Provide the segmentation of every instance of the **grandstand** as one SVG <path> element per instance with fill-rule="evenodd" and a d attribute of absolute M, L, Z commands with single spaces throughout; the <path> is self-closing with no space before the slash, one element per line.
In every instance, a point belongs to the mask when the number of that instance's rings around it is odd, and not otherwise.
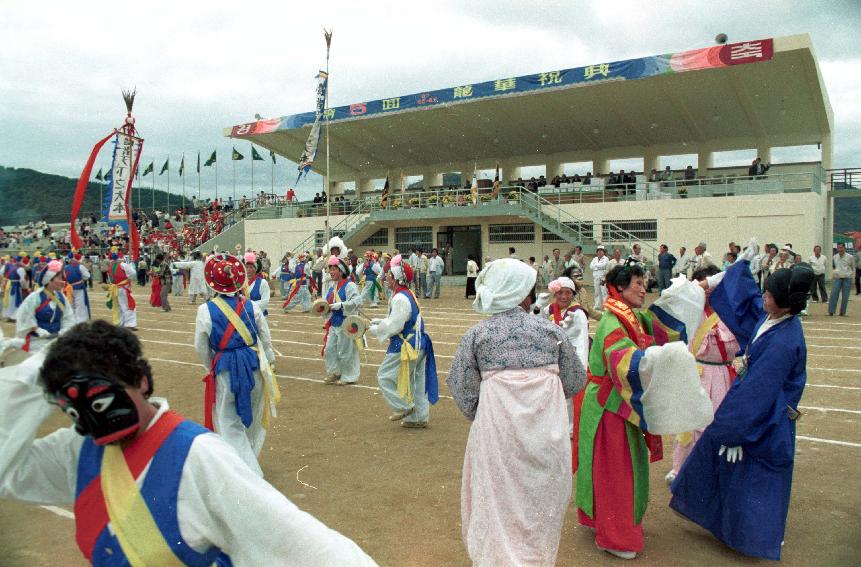
<path fill-rule="evenodd" d="M 679 53 L 539 73 L 351 104 L 328 110 L 330 143 L 330 171 L 326 171 L 324 141 L 313 169 L 327 178 L 329 199 L 348 194 L 346 202 L 329 204 L 331 231 L 343 234 L 350 247 L 398 248 L 454 245 L 456 270 L 463 269 L 467 253 L 480 258 L 505 256 L 509 246 L 516 246 L 520 256 L 543 256 L 562 243 L 582 245 L 588 254 L 600 243 L 611 247 L 643 242 L 647 254 L 666 241 L 672 247 L 706 241 L 714 250 L 752 235 L 763 241 L 792 242 L 797 249 L 810 250 L 817 243 L 831 242 L 833 213 L 826 171 L 831 169 L 833 115 L 810 38 L 807 34 L 735 43 Z M 284 251 L 317 247 L 324 241 L 326 205 L 286 204 L 262 208 L 234 227 L 221 248 L 232 248 L 236 242 L 280 256 Z M 233 126 L 224 135 L 249 140 L 296 162 L 304 146 L 314 115 L 306 113 Z M 747 167 L 714 167 L 715 153 L 751 149 L 766 163 L 771 163 L 772 148 L 818 146 L 821 157 L 814 162 L 776 163 L 763 175 L 751 175 Z M 589 185 L 564 177 L 560 183 L 525 188 L 518 182 L 523 167 L 542 166 L 547 181 L 578 168 L 578 175 L 594 174 Z M 651 170 L 663 171 L 662 157 L 689 155 L 696 175 L 674 170 L 670 179 L 655 180 Z M 613 160 L 642 159 L 637 176 L 624 182 L 608 176 Z M 492 177 L 498 162 L 502 189 L 494 196 L 490 179 L 483 179 L 475 204 L 468 188 L 476 169 Z M 421 189 L 401 190 L 401 176 L 422 176 Z M 443 174 L 460 173 L 458 188 L 442 185 Z M 391 194 L 383 207 L 380 189 L 388 177 Z"/>

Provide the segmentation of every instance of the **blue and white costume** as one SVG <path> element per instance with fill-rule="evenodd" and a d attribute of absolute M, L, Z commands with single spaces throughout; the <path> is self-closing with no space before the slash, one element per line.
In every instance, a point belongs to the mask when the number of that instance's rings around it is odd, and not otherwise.
<path fill-rule="evenodd" d="M 260 309 L 264 316 L 268 316 L 268 307 L 271 291 L 267 280 L 262 275 L 258 274 L 248 288 L 248 298 L 256 304 Z"/>
<path fill-rule="evenodd" d="M 285 282 L 287 291 L 285 301 L 289 298 L 289 302 L 284 307 L 285 312 L 289 311 L 298 305 L 300 308 L 300 312 L 305 313 L 309 311 L 312 303 L 309 288 L 310 277 L 308 274 L 310 270 L 306 270 L 306 264 L 299 260 L 292 271 L 281 274 L 281 279 Z"/>
<path fill-rule="evenodd" d="M 90 279 L 91 275 L 86 267 L 75 261 L 66 265 L 64 269 L 66 282 L 73 287 L 73 306 L 76 320 L 79 322 L 88 321 L 91 317 L 90 304 L 87 289 L 87 285 L 86 281 Z"/>
<path fill-rule="evenodd" d="M 16 324 L 16 336 L 26 340 L 28 344 L 24 349 L 33 352 L 37 352 L 49 344 L 53 339 L 69 330 L 77 322 L 74 311 L 62 293 L 50 291 L 46 288 L 40 287 L 28 296 L 18 309 Z M 62 265 L 57 260 L 45 267 L 38 275 L 35 281 L 42 285 L 46 285 L 63 270 Z"/>
<path fill-rule="evenodd" d="M 220 347 L 229 323 L 228 319 L 214 302 L 221 299 L 235 313 L 239 299 L 233 294 L 221 294 L 198 307 L 196 321 L 195 346 L 201 361 L 208 371 L 212 369 L 215 375 L 215 406 L 213 416 L 214 430 L 230 444 L 251 469 L 262 476 L 262 470 L 257 461 L 257 456 L 262 448 L 266 433 L 263 424 L 263 413 L 268 410 L 264 392 L 266 386 L 261 371 L 261 356 L 252 346 L 262 349 L 266 359 L 271 365 L 275 361 L 268 324 L 260 308 L 251 301 L 245 301 L 244 307 L 239 315 L 251 335 L 251 346 L 247 345 L 239 332 L 233 332 L 224 348 Z"/>
<path fill-rule="evenodd" d="M 356 314 L 362 301 L 357 285 L 353 282 L 343 278 L 338 282 L 332 282 L 332 286 L 328 290 L 325 297 L 331 308 L 326 325 L 326 334 L 324 341 L 323 353 L 327 375 L 326 383 L 350 384 L 358 382 L 360 373 L 360 362 L 357 341 L 346 333 L 343 327 L 344 319 L 348 316 Z M 340 265 L 345 266 L 344 261 L 340 260 Z"/>
<path fill-rule="evenodd" d="M 405 423 L 427 424 L 429 417 L 429 404 L 436 403 L 438 396 L 436 366 L 432 342 L 424 330 L 424 325 L 417 302 L 408 288 L 400 286 L 390 301 L 388 318 L 373 321 L 368 331 L 381 342 L 389 340 L 387 351 L 378 371 L 378 383 L 387 403 L 394 413 L 389 419 L 395 421 L 403 418 Z M 401 358 L 405 352 L 407 358 Z"/>
<path fill-rule="evenodd" d="M 22 288 L 25 284 L 27 276 L 26 270 L 18 264 L 8 262 L 4 268 L 4 277 L 6 282 L 4 287 L 3 302 L 3 316 L 8 319 L 15 320 L 17 311 L 23 300 Z"/>
<path fill-rule="evenodd" d="M 378 278 L 382 272 L 382 269 L 377 261 L 372 259 L 367 259 L 363 265 L 363 271 L 365 282 L 365 286 L 363 290 L 363 295 L 370 299 L 370 306 L 375 308 L 378 304 L 379 296 L 382 290 L 379 283 Z"/>

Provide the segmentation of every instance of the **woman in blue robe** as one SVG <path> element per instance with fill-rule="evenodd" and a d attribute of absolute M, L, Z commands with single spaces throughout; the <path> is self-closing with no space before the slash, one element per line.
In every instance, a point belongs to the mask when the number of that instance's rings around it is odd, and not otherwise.
<path fill-rule="evenodd" d="M 743 554 L 775 560 L 780 559 L 789 504 L 794 460 L 797 408 L 806 380 L 806 347 L 801 323 L 797 315 L 804 308 L 813 272 L 805 265 L 779 270 L 769 277 L 762 296 L 749 268 L 749 261 L 735 262 L 726 272 L 709 278 L 710 304 L 737 338 L 744 355 L 745 366 L 673 483 L 671 508 L 708 530 L 725 544 Z"/>

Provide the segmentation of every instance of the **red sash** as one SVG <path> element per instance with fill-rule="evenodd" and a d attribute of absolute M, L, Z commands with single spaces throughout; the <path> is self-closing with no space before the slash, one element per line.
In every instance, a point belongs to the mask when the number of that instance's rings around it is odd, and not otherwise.
<path fill-rule="evenodd" d="M 76 500 L 74 507 L 76 522 L 76 541 L 83 554 L 88 560 L 92 561 L 93 549 L 99 536 L 108 524 L 109 520 L 99 475 L 94 478 L 82 491 Z M 122 450 L 132 476 L 136 478 L 141 474 L 165 440 L 170 436 L 178 425 L 184 421 L 183 417 L 172 411 L 168 411 L 157 420 L 154 425 Z"/>
<path fill-rule="evenodd" d="M 573 303 L 563 312 L 557 303 L 554 302 L 548 307 L 553 320 L 556 325 L 561 325 L 562 321 L 568 313 L 579 309 L 585 313 L 588 319 L 588 314 L 584 308 L 577 303 Z"/>
<path fill-rule="evenodd" d="M 218 347 L 218 351 L 213 358 L 209 373 L 203 377 L 203 381 L 205 385 L 204 398 L 204 426 L 209 430 L 214 431 L 213 417 L 212 414 L 216 399 L 216 387 L 215 370 L 217 362 L 232 336 L 236 330 L 232 323 L 228 319 L 228 324 L 223 335 Z M 238 297 L 237 305 L 235 310 L 240 317 L 243 311 L 246 300 L 242 297 Z"/>
<path fill-rule="evenodd" d="M 129 309 L 133 311 L 136 307 L 136 304 L 130 283 L 125 272 L 121 267 L 119 263 L 114 263 L 111 270 L 111 274 L 115 285 L 119 288 L 123 288 L 126 292 L 127 296 L 127 304 Z M 122 277 L 118 277 L 118 272 L 122 272 Z"/>

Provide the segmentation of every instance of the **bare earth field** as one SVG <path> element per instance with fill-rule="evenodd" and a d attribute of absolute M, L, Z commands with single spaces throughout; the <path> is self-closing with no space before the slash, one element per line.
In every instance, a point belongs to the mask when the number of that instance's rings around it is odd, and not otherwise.
<path fill-rule="evenodd" d="M 348 387 L 324 386 L 320 353 L 322 320 L 310 315 L 280 313 L 278 298 L 273 298 L 270 319 L 283 401 L 260 458 L 266 479 L 300 507 L 351 538 L 384 566 L 457 566 L 470 564 L 461 539 L 460 512 L 461 467 L 469 426 L 450 399 L 444 381 L 460 336 L 483 317 L 474 313 L 459 288 L 443 288 L 443 300 L 424 300 L 421 307 L 437 353 L 442 399 L 432 408 L 430 426 L 424 430 L 405 430 L 387 420 L 388 409 L 377 389 L 376 373 L 386 348 L 372 340 L 364 353 L 360 385 Z M 782 564 L 790 566 L 861 565 L 861 363 L 861 302 L 851 301 L 848 317 L 826 317 L 824 305 L 813 304 L 804 323 L 808 347 L 808 383 L 801 403 L 804 416 L 799 422 L 794 487 Z M 203 369 L 193 348 L 194 310 L 186 298 L 172 297 L 174 312 L 165 313 L 148 305 L 149 288 L 136 288 L 141 340 L 154 369 L 156 394 L 168 398 L 172 407 L 191 419 L 202 421 Z M 743 557 L 719 544 L 711 535 L 672 513 L 668 507 L 669 493 L 663 478 L 671 465 L 671 439 L 666 438 L 664 460 L 651 466 L 651 502 L 644 523 L 647 546 L 638 561 L 643 565 L 746 565 L 768 563 Z M 85 562 L 75 544 L 71 507 L 49 508 L 4 501 L 0 503 L 0 566 L 84 566 Z M 619 562 L 595 548 L 592 530 L 577 525 L 573 503 L 566 517 L 558 560 L 558 565 L 614 564 Z M 93 296 L 94 316 L 110 319 L 99 291 Z M 58 413 L 45 424 L 44 432 L 67 425 L 68 420 Z M 366 311 L 382 317 L 386 307 Z M 6 336 L 14 332 L 11 324 L 2 324 Z"/>

